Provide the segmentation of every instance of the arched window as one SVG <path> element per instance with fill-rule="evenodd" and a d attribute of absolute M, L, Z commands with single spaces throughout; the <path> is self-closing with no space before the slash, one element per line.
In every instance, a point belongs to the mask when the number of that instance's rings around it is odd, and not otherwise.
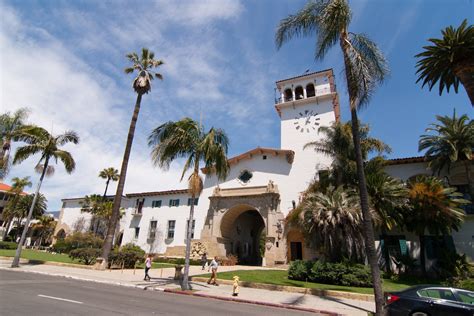
<path fill-rule="evenodd" d="M 289 89 L 286 89 L 284 93 L 285 97 L 285 101 L 284 99 L 285 102 L 290 101 L 294 98 L 293 97 L 292 90 L 288 88 Z"/>
<path fill-rule="evenodd" d="M 297 86 L 299 87 L 296 87 L 295 92 L 295 96 L 296 100 L 302 99 L 304 98 L 304 94 L 303 89 L 301 86 Z"/>
<path fill-rule="evenodd" d="M 306 87 L 306 90 L 307 98 L 312 97 L 316 96 L 315 95 L 315 88 L 313 83 L 309 83 Z"/>

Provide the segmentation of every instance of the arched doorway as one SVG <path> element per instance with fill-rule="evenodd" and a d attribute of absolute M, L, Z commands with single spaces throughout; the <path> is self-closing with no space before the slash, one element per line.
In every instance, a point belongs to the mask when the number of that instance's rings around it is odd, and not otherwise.
<path fill-rule="evenodd" d="M 59 241 L 59 239 L 64 239 L 66 237 L 66 233 L 64 229 L 61 229 L 57 232 L 56 237 Z"/>
<path fill-rule="evenodd" d="M 239 205 L 229 210 L 222 219 L 221 224 L 221 234 L 225 241 L 226 255 L 234 255 L 238 257 L 238 263 L 245 265 L 262 265 L 261 243 L 262 233 L 265 227 L 265 223 L 259 212 L 255 209 L 245 205 Z M 263 239 L 263 245 L 265 242 Z"/>

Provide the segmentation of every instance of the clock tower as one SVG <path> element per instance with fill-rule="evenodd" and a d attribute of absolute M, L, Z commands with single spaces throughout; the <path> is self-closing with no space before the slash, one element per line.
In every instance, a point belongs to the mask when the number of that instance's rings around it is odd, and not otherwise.
<path fill-rule="evenodd" d="M 320 140 L 324 136 L 317 131 L 323 126 L 329 126 L 340 119 L 339 100 L 335 85 L 333 70 L 329 69 L 282 80 L 276 82 L 276 87 L 279 93 L 279 97 L 276 101 L 275 107 L 281 119 L 281 149 L 290 150 L 295 152 L 294 162 L 289 175 L 290 184 L 287 190 L 293 201 L 298 202 L 300 193 L 304 191 L 313 178 L 318 176 L 319 171 L 328 169 L 331 163 L 331 158 L 315 151 L 311 148 L 304 149 L 305 144 Z"/>

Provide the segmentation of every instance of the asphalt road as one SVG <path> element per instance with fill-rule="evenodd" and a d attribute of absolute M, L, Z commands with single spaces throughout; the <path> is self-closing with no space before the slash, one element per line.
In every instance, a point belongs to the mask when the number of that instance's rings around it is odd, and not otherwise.
<path fill-rule="evenodd" d="M 315 315 L 315 314 L 270 307 L 216 300 L 212 299 L 136 289 L 90 282 L 86 282 L 57 277 L 21 272 L 0 270 L 0 316 L 17 315 L 152 315 L 217 315 L 221 316 L 238 315 Z"/>

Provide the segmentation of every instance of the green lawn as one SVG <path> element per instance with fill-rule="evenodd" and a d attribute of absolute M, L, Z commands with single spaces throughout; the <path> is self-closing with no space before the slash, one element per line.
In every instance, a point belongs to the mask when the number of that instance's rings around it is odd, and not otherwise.
<path fill-rule="evenodd" d="M 46 261 L 50 261 L 68 263 L 80 264 L 80 262 L 70 259 L 68 255 L 64 254 L 53 254 L 48 252 L 36 251 L 38 250 L 23 249 L 21 254 L 21 258 L 33 260 Z M 10 257 L 14 257 L 16 250 L 12 250 L 0 249 L 0 256 Z"/>
<path fill-rule="evenodd" d="M 46 261 L 57 262 L 79 264 L 83 264 L 77 260 L 72 259 L 66 254 L 53 254 L 51 253 L 28 249 L 23 249 L 21 255 L 22 258 L 31 260 Z M 167 268 L 174 267 L 174 264 L 162 263 L 158 263 L 152 262 L 152 268 L 158 269 L 163 268 Z M 0 249 L 0 256 L 9 257 L 14 257 L 16 250 L 12 250 Z M 144 268 L 144 264 L 142 263 L 138 265 L 137 264 L 137 268 Z"/>
<path fill-rule="evenodd" d="M 324 290 L 333 290 L 367 294 L 373 294 L 373 288 L 356 287 L 333 285 L 300 281 L 293 280 L 289 280 L 287 271 L 281 270 L 239 270 L 235 271 L 218 273 L 218 279 L 232 280 L 233 276 L 235 275 L 239 276 L 240 281 L 245 281 L 259 283 L 300 287 L 309 288 L 314 288 Z M 383 279 L 383 287 L 384 291 L 396 291 L 401 290 L 416 284 L 420 284 L 420 281 L 413 280 L 395 281 L 388 279 Z M 425 280 L 424 284 L 428 283 L 432 284 L 437 282 L 431 281 L 427 282 Z M 209 274 L 202 275 L 200 276 L 208 277 L 211 275 Z"/>

